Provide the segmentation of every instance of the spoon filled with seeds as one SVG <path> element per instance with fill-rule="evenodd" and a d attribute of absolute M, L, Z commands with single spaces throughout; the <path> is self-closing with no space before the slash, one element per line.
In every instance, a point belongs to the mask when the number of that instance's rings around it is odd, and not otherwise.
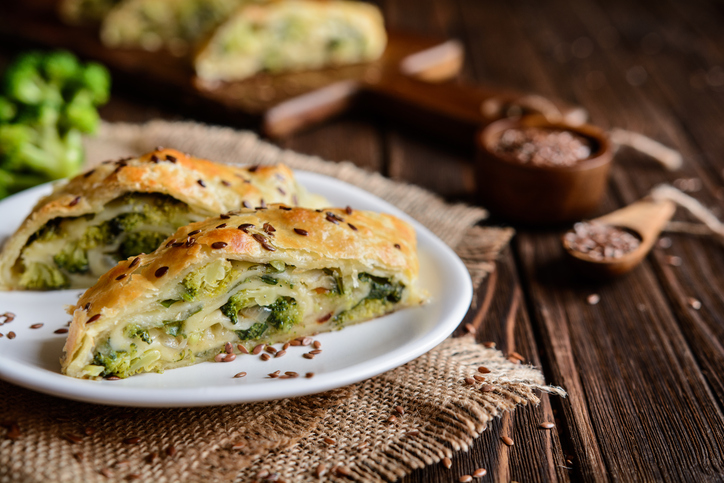
<path fill-rule="evenodd" d="M 675 202 L 666 199 L 660 200 L 644 199 L 593 220 L 578 223 L 562 237 L 563 247 L 583 274 L 596 278 L 609 278 L 623 274 L 633 269 L 643 260 L 654 245 L 659 235 L 673 215 L 676 208 Z"/>

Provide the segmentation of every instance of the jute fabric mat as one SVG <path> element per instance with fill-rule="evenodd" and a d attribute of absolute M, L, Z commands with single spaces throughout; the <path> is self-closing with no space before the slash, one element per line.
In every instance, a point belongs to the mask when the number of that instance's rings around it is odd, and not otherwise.
<path fill-rule="evenodd" d="M 529 366 L 512 364 L 499 351 L 478 346 L 470 337 L 447 340 L 422 357 L 392 371 L 354 385 L 318 395 L 260 403 L 204 408 L 174 409 L 115 408 L 63 400 L 0 382 L 0 482 L 109 482 L 113 481 L 188 482 L 307 481 L 386 481 L 400 478 L 414 469 L 438 462 L 455 451 L 466 450 L 492 418 L 519 405 L 538 402 L 536 390 L 564 394 L 561 389 L 545 385 L 541 371 Z M 454 248 L 465 262 L 476 286 L 494 267 L 494 259 L 512 235 L 512 230 L 474 226 L 487 215 L 484 210 L 459 204 L 451 206 L 430 192 L 361 170 L 350 163 L 330 163 L 314 157 L 286 151 L 259 140 L 254 134 L 191 123 L 156 122 L 143 125 L 104 124 L 98 137 L 87 140 L 88 164 L 147 151 L 160 144 L 217 161 L 246 164 L 270 164 L 282 161 L 291 167 L 329 175 L 360 187 L 398 206 Z M 494 388 L 486 393 L 463 382 L 482 364 L 490 369 L 485 382 Z M 330 469 L 321 479 L 313 475 L 320 464 Z M 403 416 L 395 412 L 397 405 L 405 409 Z M 398 421 L 387 422 L 394 413 Z"/>

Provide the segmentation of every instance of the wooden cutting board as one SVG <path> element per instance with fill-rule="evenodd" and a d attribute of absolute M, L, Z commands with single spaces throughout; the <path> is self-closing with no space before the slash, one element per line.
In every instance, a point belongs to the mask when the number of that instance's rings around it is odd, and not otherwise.
<path fill-rule="evenodd" d="M 97 29 L 67 26 L 58 20 L 48 0 L 32 0 L 32 9 L 24 2 L 0 2 L 0 39 L 7 43 L 69 49 L 84 58 L 98 60 L 111 69 L 115 82 L 171 102 L 206 110 L 239 124 L 254 125 L 271 138 L 285 136 L 331 117 L 357 104 L 453 140 L 472 144 L 476 129 L 506 114 L 503 109 L 485 109 L 493 99 L 496 105 L 507 106 L 523 96 L 519 93 L 478 86 L 462 86 L 448 81 L 456 76 L 463 64 L 463 49 L 460 42 L 390 31 L 388 45 L 381 59 L 370 63 L 277 75 L 262 74 L 243 81 L 208 85 L 196 78 L 188 60 L 163 52 L 106 48 L 99 40 Z M 565 114 L 580 118 L 582 111 L 557 104 Z"/>

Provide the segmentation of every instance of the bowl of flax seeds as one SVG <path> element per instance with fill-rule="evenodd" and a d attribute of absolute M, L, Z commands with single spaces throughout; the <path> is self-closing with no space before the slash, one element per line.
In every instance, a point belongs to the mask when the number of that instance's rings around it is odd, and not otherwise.
<path fill-rule="evenodd" d="M 517 119 L 504 119 L 488 125 L 477 136 L 479 154 L 476 163 L 476 192 L 483 205 L 502 218 L 512 221 L 538 225 L 560 223 L 582 219 L 594 211 L 602 198 L 607 182 L 612 156 L 611 147 L 607 137 L 600 129 L 587 124 L 574 126 L 548 121 L 544 116 L 527 116 Z"/>

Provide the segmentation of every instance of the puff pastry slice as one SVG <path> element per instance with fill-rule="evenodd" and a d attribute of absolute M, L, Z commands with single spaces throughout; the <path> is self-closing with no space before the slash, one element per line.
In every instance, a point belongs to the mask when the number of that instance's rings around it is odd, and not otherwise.
<path fill-rule="evenodd" d="M 214 359 L 224 351 L 226 343 L 243 344 L 249 351 L 258 344 L 282 342 L 319 332 L 334 330 L 422 302 L 424 298 L 417 287 L 418 266 L 415 232 L 410 225 L 390 215 L 345 209 L 314 210 L 275 205 L 263 210 L 246 210 L 238 215 L 217 217 L 181 228 L 156 252 L 123 261 L 107 273 L 70 308 L 73 318 L 62 361 L 62 373 L 78 378 L 127 377 L 140 372 L 155 372 Z"/>
<path fill-rule="evenodd" d="M 226 211 L 278 202 L 316 207 L 326 204 L 324 198 L 309 194 L 297 184 L 290 169 L 284 166 L 240 168 L 191 157 L 173 149 L 162 149 L 137 158 L 104 163 L 91 170 L 57 186 L 51 194 L 41 199 L 17 231 L 6 243 L 0 256 L 0 287 L 6 289 L 31 289 L 40 290 L 89 287 L 97 281 L 98 277 L 127 257 L 141 253 L 149 253 L 179 227 Z"/>

